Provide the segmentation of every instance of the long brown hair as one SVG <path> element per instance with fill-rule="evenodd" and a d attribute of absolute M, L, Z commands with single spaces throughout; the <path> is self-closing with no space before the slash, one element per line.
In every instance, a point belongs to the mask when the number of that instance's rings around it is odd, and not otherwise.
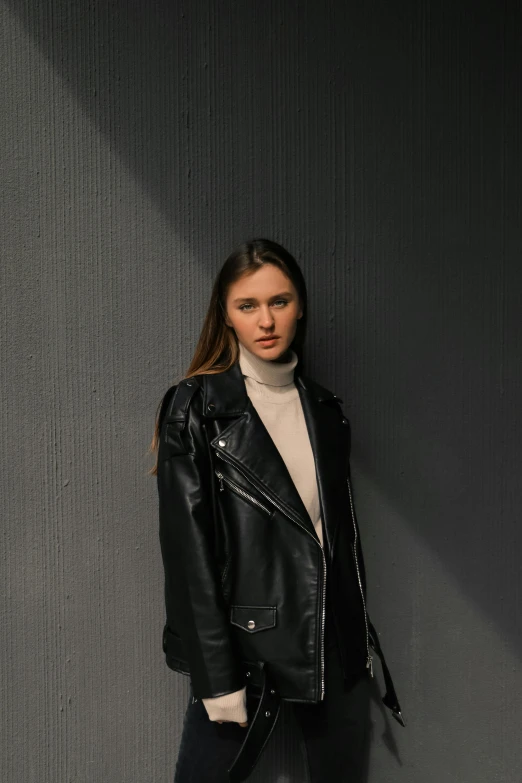
<path fill-rule="evenodd" d="M 192 359 L 185 375 L 178 380 L 203 373 L 215 374 L 227 371 L 239 359 L 239 349 L 235 331 L 225 323 L 227 295 L 230 285 L 243 276 L 253 273 L 265 264 L 272 264 L 280 269 L 291 281 L 297 290 L 303 315 L 297 322 L 296 333 L 290 347 L 299 356 L 296 371 L 303 372 L 303 361 L 302 350 L 306 333 L 307 311 L 307 291 L 303 274 L 294 257 L 281 245 L 268 239 L 256 238 L 240 244 L 226 259 L 214 282 L 208 308 L 197 345 Z M 164 397 L 157 408 L 153 438 L 148 449 L 149 453 L 157 452 L 159 440 L 160 414 Z M 157 475 L 157 462 L 149 471 L 150 475 Z"/>

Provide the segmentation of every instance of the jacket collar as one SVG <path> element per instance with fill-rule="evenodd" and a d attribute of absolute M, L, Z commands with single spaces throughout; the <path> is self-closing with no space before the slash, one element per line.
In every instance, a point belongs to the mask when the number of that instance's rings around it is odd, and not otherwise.
<path fill-rule="evenodd" d="M 203 402 L 206 417 L 219 417 L 238 416 L 245 412 L 251 405 L 239 363 L 235 362 L 227 371 L 215 374 L 207 374 L 198 377 L 206 379 L 203 384 L 204 394 Z M 294 381 L 302 399 L 303 394 L 317 402 L 321 402 L 334 399 L 342 403 L 342 400 L 330 391 L 307 376 L 295 371 Z"/>
<path fill-rule="evenodd" d="M 203 403 L 205 416 L 216 420 L 217 435 L 210 440 L 213 449 L 238 467 L 248 479 L 283 509 L 287 516 L 317 538 L 313 524 L 282 457 L 248 396 L 240 366 L 237 361 L 225 372 L 199 376 L 203 389 Z M 330 551 L 339 514 L 338 493 L 341 480 L 344 487 L 344 460 L 339 458 L 346 443 L 343 439 L 346 434 L 340 425 L 342 413 L 332 402 L 341 402 L 340 398 L 307 376 L 296 372 L 294 378 L 298 390 L 314 456 L 325 538 L 324 544 Z"/>

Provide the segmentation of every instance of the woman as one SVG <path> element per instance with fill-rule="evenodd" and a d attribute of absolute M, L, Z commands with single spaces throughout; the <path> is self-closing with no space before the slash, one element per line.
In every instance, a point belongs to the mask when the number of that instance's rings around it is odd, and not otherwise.
<path fill-rule="evenodd" d="M 403 726 L 401 711 L 376 635 L 367 613 L 365 573 L 350 483 L 350 427 L 338 397 L 303 374 L 302 348 L 306 325 L 307 292 L 301 270 L 289 252 L 275 242 L 257 238 L 236 248 L 217 275 L 200 339 L 186 377 L 167 391 L 160 405 L 152 447 L 159 449 L 155 472 L 158 482 L 161 549 L 165 574 L 166 621 L 162 643 L 169 668 L 190 675 L 190 689 L 174 783 L 246 781 L 273 731 L 283 699 L 290 703 L 302 732 L 311 783 L 364 780 L 369 735 L 369 683 L 373 673 L 372 648 L 380 655 L 388 690 L 383 700 Z"/>

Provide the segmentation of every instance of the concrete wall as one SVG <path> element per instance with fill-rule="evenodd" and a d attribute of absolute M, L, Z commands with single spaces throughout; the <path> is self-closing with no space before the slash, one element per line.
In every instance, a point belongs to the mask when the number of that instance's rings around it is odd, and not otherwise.
<path fill-rule="evenodd" d="M 369 578 L 369 603 L 409 724 L 404 731 L 375 704 L 370 783 L 514 783 L 521 780 L 521 415 L 521 23 L 519 3 L 480 2 L 205 3 L 201 2 L 112 3 L 0 0 L 1 146 L 1 288 L 2 564 L 1 643 L 2 687 L 0 780 L 6 783 L 166 783 L 172 781 L 188 687 L 186 679 L 167 670 L 161 649 L 163 605 L 155 481 L 145 474 L 152 460 L 146 455 L 158 398 L 187 367 L 200 329 L 214 275 L 230 250 L 245 237 L 264 235 L 285 243 L 303 265 L 311 300 L 307 361 L 312 375 L 343 398 L 354 432 L 354 483 Z M 306 783 L 292 716 L 287 710 L 254 780 Z"/>

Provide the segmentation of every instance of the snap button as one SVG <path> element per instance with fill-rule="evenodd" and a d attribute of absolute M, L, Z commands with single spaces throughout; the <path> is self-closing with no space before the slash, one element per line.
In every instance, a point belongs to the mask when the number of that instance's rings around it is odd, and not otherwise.
<path fill-rule="evenodd" d="M 192 386 L 192 383 L 188 382 L 186 382 L 186 385 L 190 387 Z"/>
<path fill-rule="evenodd" d="M 249 620 L 247 624 L 249 629 L 251 629 L 255 628 L 255 621 L 253 620 Z"/>
<path fill-rule="evenodd" d="M 245 675 L 247 676 L 245 677 L 250 677 L 251 673 L 250 671 L 246 671 Z"/>
<path fill-rule="evenodd" d="M 275 689 L 271 689 L 270 692 L 273 696 L 275 693 Z"/>
<path fill-rule="evenodd" d="M 211 403 L 210 402 L 207 406 L 207 410 L 212 411 L 215 409 L 215 404 Z"/>
<path fill-rule="evenodd" d="M 347 423 L 348 425 L 348 421 L 347 419 L 343 419 L 342 422 L 342 423 L 346 425 Z"/>
<path fill-rule="evenodd" d="M 268 709 L 265 713 L 265 715 L 268 719 L 271 715 L 271 713 Z"/>
<path fill-rule="evenodd" d="M 224 447 L 226 444 L 226 440 L 222 439 L 221 438 L 218 442 L 218 444 L 220 447 Z"/>

